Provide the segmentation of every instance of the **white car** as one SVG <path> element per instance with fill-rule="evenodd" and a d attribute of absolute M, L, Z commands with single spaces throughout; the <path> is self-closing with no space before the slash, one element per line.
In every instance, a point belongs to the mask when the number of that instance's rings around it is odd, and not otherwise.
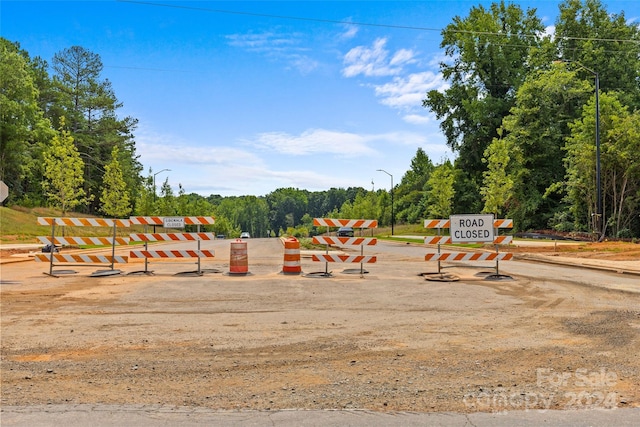
<path fill-rule="evenodd" d="M 245 238 L 247 239 L 251 237 L 249 232 L 242 232 L 240 236 L 241 239 L 245 239 Z"/>

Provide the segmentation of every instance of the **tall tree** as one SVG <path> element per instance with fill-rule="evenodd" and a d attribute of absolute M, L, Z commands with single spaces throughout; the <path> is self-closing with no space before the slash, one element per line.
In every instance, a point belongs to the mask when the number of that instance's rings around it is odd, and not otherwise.
<path fill-rule="evenodd" d="M 613 236 L 630 232 L 633 227 L 637 226 L 640 213 L 640 166 L 638 162 L 638 154 L 640 150 L 640 134 L 638 130 L 640 123 L 640 113 L 635 112 L 631 115 L 615 94 L 603 93 L 600 98 L 601 116 L 601 165 L 602 175 L 603 217 L 599 224 L 610 229 Z M 585 225 L 590 224 L 588 229 L 595 230 L 595 216 L 596 186 L 595 173 L 596 167 L 594 138 L 595 126 L 595 103 L 593 100 L 584 108 L 582 117 L 571 124 L 572 135 L 567 139 L 566 148 L 568 198 L 572 203 L 574 216 L 578 227 L 586 229 Z M 597 231 L 601 235 L 608 235 L 607 228 Z"/>
<path fill-rule="evenodd" d="M 54 136 L 44 154 L 44 176 L 43 187 L 50 202 L 55 206 L 60 208 L 64 214 L 78 206 L 87 203 L 88 199 L 82 185 L 84 180 L 82 174 L 83 162 L 69 132 L 64 129 L 64 117 L 61 121 L 62 126 L 58 134 Z"/>
<path fill-rule="evenodd" d="M 485 152 L 485 157 L 484 159 L 487 164 L 487 169 L 484 173 L 483 185 L 480 190 L 483 197 L 484 203 L 483 213 L 493 213 L 496 218 L 499 218 L 502 211 L 511 197 L 514 183 L 514 172 L 510 170 L 512 166 L 510 161 L 512 154 L 515 148 L 509 139 L 496 138 L 489 146 Z"/>
<path fill-rule="evenodd" d="M 452 208 L 453 198 L 455 194 L 454 184 L 456 172 L 451 162 L 447 161 L 435 167 L 427 183 L 426 202 L 425 216 L 429 218 L 448 218 L 452 213 Z"/>
<path fill-rule="evenodd" d="M 482 180 L 482 173 L 485 169 L 482 160 L 485 149 L 497 135 L 496 131 L 514 103 L 516 90 L 523 82 L 530 69 L 529 55 L 531 47 L 540 46 L 542 33 L 544 28 L 534 9 L 528 9 L 525 13 L 517 4 L 493 3 L 488 10 L 481 6 L 473 7 L 466 18 L 455 17 L 442 33 L 443 39 L 441 44 L 451 61 L 439 64 L 444 78 L 450 82 L 450 87 L 443 92 L 431 90 L 423 101 L 423 106 L 434 112 L 447 139 L 447 144 L 458 153 L 456 168 L 462 171 L 461 178 L 466 182 L 465 189 L 456 202 L 457 210 L 478 211 L 481 205 L 478 189 Z"/>
<path fill-rule="evenodd" d="M 577 78 L 576 73 L 567 69 L 564 63 L 549 64 L 548 69 L 531 73 L 525 82 L 517 92 L 515 105 L 511 110 L 511 115 L 504 119 L 505 143 L 511 153 L 518 156 L 512 158 L 507 172 L 514 177 L 513 196 L 509 205 L 508 215 L 513 218 L 518 229 L 538 229 L 548 227 L 550 219 L 560 210 L 565 209 L 562 205 L 563 193 L 548 191 L 553 184 L 564 180 L 565 170 L 563 159 L 565 154 L 563 150 L 565 137 L 570 133 L 569 123 L 581 114 L 582 107 L 593 93 L 590 82 Z"/>
<path fill-rule="evenodd" d="M 622 102 L 634 109 L 640 108 L 640 28 L 637 23 L 627 18 L 623 11 L 618 14 L 609 12 L 600 0 L 566 0 L 558 6 L 560 12 L 555 25 L 555 36 L 559 58 L 577 63 L 575 68 L 584 79 L 593 79 L 592 71 L 599 74 L 600 86 L 603 91 L 617 91 Z M 583 67 L 588 67 L 591 71 Z"/>
<path fill-rule="evenodd" d="M 111 161 L 105 166 L 104 185 L 100 200 L 102 204 L 101 210 L 108 216 L 115 218 L 124 217 L 130 214 L 131 210 L 130 199 L 123 176 L 123 173 L 118 159 L 119 155 L 118 147 L 114 147 L 112 151 Z"/>
<path fill-rule="evenodd" d="M 411 161 L 410 169 L 404 174 L 399 183 L 394 190 L 395 214 L 395 218 L 397 222 L 406 222 L 413 223 L 420 219 L 424 213 L 424 193 L 426 189 L 426 184 L 434 168 L 433 163 L 423 149 L 419 147 Z"/>
<path fill-rule="evenodd" d="M 27 53 L 20 50 L 19 45 L 0 37 L 0 179 L 10 187 L 10 200 L 16 201 L 30 199 L 39 199 L 40 189 L 30 187 L 30 183 L 41 182 L 40 172 L 41 151 L 45 141 L 53 137 L 53 131 L 38 105 L 38 91 L 35 81 L 35 76 Z M 37 190 L 36 194 L 27 194 Z"/>
<path fill-rule="evenodd" d="M 108 162 L 113 147 L 117 146 L 122 154 L 120 159 L 128 189 L 135 196 L 141 187 L 142 181 L 140 174 L 142 167 L 138 162 L 133 141 L 133 133 L 138 121 L 130 117 L 119 119 L 115 113 L 123 105 L 117 100 L 110 81 L 101 77 L 103 65 L 99 55 L 79 46 L 73 46 L 54 55 L 52 62 L 53 77 L 57 108 L 48 110 L 51 119 L 55 125 L 61 114 L 65 116 L 77 147 L 85 162 L 85 189 L 88 194 L 98 194 L 101 188 L 104 165 Z M 97 205 L 91 205 L 90 210 L 96 209 Z"/>

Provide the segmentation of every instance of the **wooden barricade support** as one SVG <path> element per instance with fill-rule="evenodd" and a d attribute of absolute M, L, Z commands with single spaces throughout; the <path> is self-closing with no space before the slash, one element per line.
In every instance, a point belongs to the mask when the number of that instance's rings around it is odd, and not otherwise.
<path fill-rule="evenodd" d="M 114 268 L 114 263 L 127 263 L 129 258 L 115 255 L 115 245 L 128 245 L 129 239 L 116 236 L 118 227 L 130 227 L 129 219 L 82 218 L 71 218 L 39 217 L 36 222 L 40 225 L 51 226 L 51 235 L 37 237 L 41 242 L 50 246 L 51 253 L 45 254 L 36 254 L 35 261 L 49 261 L 49 275 L 55 277 L 53 269 L 56 263 L 77 263 L 75 265 L 86 266 L 98 264 L 109 264 L 109 269 L 93 273 L 92 276 L 100 276 L 120 274 L 120 271 Z M 92 227 L 113 227 L 113 233 L 112 237 L 81 237 L 55 236 L 55 226 Z M 111 256 L 98 255 L 66 254 L 55 253 L 55 247 L 64 245 L 98 245 L 111 246 Z"/>
<path fill-rule="evenodd" d="M 326 248 L 325 254 L 312 256 L 312 260 L 318 262 L 325 262 L 325 276 L 330 276 L 328 265 L 329 262 L 343 263 L 360 263 L 360 268 L 359 272 L 362 278 L 365 273 L 364 266 L 365 263 L 377 263 L 377 256 L 364 256 L 364 247 L 377 245 L 377 238 L 332 236 L 328 235 L 330 227 L 351 227 L 355 229 L 361 229 L 377 228 L 378 224 L 377 220 L 357 219 L 314 218 L 313 222 L 314 226 L 318 226 L 327 227 L 327 235 L 313 237 L 313 244 L 324 244 Z M 360 246 L 360 255 L 349 255 L 329 254 L 328 247 L 332 245 Z M 350 272 L 348 269 L 343 272 Z"/>
<path fill-rule="evenodd" d="M 438 261 L 438 269 L 437 273 L 441 275 L 441 261 L 495 261 L 495 275 L 500 277 L 499 270 L 499 261 L 507 261 L 513 259 L 513 254 L 509 253 L 499 253 L 499 245 L 509 244 L 513 241 L 513 237 L 509 235 L 499 235 L 497 231 L 501 228 L 513 228 L 513 219 L 492 219 L 493 233 L 493 237 L 491 242 L 495 247 L 495 253 L 483 252 L 441 252 L 441 245 L 454 243 L 451 235 L 447 236 L 441 234 L 442 229 L 451 229 L 451 219 L 426 219 L 423 227 L 438 230 L 438 236 L 428 236 L 423 239 L 426 245 L 437 245 L 437 253 L 426 254 L 425 261 Z M 470 240 L 465 240 L 464 243 L 479 243 L 470 238 Z M 460 244 L 460 238 L 456 241 Z"/>
<path fill-rule="evenodd" d="M 170 259 L 197 258 L 197 275 L 202 275 L 201 262 L 201 258 L 212 258 L 216 256 L 213 250 L 201 250 L 201 241 L 215 240 L 215 233 L 205 232 L 199 232 L 200 225 L 213 225 L 215 221 L 214 217 L 204 216 L 170 217 L 154 216 L 133 216 L 129 218 L 131 225 L 145 225 L 145 232 L 148 225 L 157 226 L 164 226 L 168 219 L 173 220 L 182 225 L 198 225 L 198 232 L 186 233 L 130 233 L 131 240 L 135 242 L 144 242 L 144 250 L 140 251 L 130 251 L 130 255 L 131 259 L 144 259 L 145 265 L 143 273 L 148 274 L 153 273 L 148 270 L 148 259 L 166 260 Z M 162 250 L 154 251 L 148 250 L 148 242 L 188 242 L 190 241 L 197 242 L 197 250 Z"/>

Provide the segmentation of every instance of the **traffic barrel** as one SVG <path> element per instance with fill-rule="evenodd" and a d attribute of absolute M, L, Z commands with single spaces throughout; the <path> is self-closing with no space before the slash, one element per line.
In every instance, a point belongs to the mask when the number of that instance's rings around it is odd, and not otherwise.
<path fill-rule="evenodd" d="M 285 274 L 299 274 L 302 272 L 301 265 L 300 246 L 300 242 L 294 237 L 284 238 L 284 259 L 282 272 Z"/>
<path fill-rule="evenodd" d="M 234 242 L 231 242 L 230 247 L 230 269 L 229 274 L 248 274 L 248 261 L 247 242 L 238 239 Z"/>

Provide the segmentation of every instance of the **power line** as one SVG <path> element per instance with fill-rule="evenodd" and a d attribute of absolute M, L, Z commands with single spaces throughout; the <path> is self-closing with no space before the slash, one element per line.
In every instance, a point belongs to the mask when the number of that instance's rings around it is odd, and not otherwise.
<path fill-rule="evenodd" d="M 260 17 L 305 21 L 337 24 L 346 25 L 365 26 L 412 30 L 442 32 L 444 29 L 437 28 L 410 26 L 387 24 L 379 24 L 359 22 L 324 19 L 271 14 L 252 12 L 247 12 L 189 6 L 158 3 L 135 0 L 115 0 L 119 2 L 145 5 L 149 6 L 162 7 L 213 13 L 242 15 Z M 635 43 L 640 43 L 640 40 L 600 38 L 561 36 L 561 38 L 566 40 L 589 41 Z M 481 35 L 495 35 L 502 36 L 506 35 L 505 33 L 497 32 L 466 30 L 451 30 L 454 32 Z M 521 37 L 538 37 L 538 35 L 526 34 L 520 34 Z"/>

